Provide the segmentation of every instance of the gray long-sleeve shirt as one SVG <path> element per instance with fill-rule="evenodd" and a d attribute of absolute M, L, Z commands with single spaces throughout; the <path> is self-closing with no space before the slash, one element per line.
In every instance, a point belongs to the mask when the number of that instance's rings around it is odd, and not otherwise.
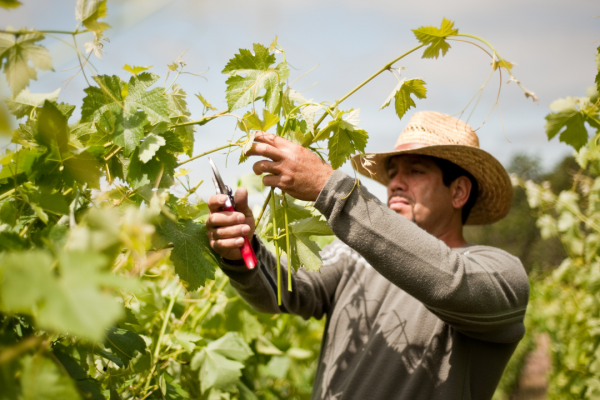
<path fill-rule="evenodd" d="M 301 270 L 293 276 L 293 292 L 282 289 L 283 305 L 279 308 L 276 297 L 275 258 L 258 240 L 254 241 L 260 268 L 250 271 L 242 267 L 224 262 L 222 267 L 241 296 L 258 311 L 272 313 L 287 312 L 307 318 L 327 318 L 312 399 L 491 399 L 509 358 L 524 334 L 523 322 L 529 294 L 528 278 L 519 260 L 500 249 L 484 246 L 469 246 L 453 249 L 394 212 L 361 187 L 362 194 L 354 186 L 354 179 L 337 170 L 327 182 L 315 204 L 339 239 L 322 250 L 323 266 L 320 273 Z M 288 277 L 285 262 L 283 276 Z"/>

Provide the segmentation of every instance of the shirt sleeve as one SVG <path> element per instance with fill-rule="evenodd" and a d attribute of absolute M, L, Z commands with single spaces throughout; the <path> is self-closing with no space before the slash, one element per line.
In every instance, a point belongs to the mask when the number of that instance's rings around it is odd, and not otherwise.
<path fill-rule="evenodd" d="M 523 322 L 529 295 L 529 281 L 520 261 L 515 257 L 499 249 L 485 246 L 451 249 L 445 243 L 424 231 L 415 224 L 391 210 L 362 186 L 355 187 L 355 180 L 338 170 L 332 174 L 314 205 L 326 218 L 335 235 L 365 258 L 368 263 L 390 282 L 417 299 L 441 319 L 460 331 L 472 337 L 493 342 L 511 342 L 519 340 L 524 334 Z"/>
<path fill-rule="evenodd" d="M 260 312 L 271 313 L 279 313 L 283 312 L 298 315 L 306 319 L 313 317 L 320 319 L 329 311 L 343 270 L 338 265 L 322 268 L 320 272 L 310 271 L 300 269 L 292 274 L 292 292 L 287 290 L 287 276 L 288 270 L 285 258 L 281 258 L 281 291 L 282 303 L 280 307 L 277 303 L 277 268 L 275 255 L 270 252 L 256 236 L 253 239 L 253 246 L 257 257 L 258 263 L 255 269 L 249 271 L 245 265 L 222 260 L 221 265 L 222 270 L 229 276 L 231 284 L 240 295 L 251 307 Z"/>

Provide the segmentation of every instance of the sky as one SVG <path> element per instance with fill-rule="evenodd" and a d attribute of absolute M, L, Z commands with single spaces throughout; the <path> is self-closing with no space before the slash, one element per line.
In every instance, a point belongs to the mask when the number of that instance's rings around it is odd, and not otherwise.
<path fill-rule="evenodd" d="M 276 35 L 292 68 L 290 83 L 316 66 L 291 86 L 307 98 L 319 102 L 337 100 L 388 62 L 418 44 L 411 30 L 422 26 L 439 25 L 443 17 L 453 20 L 461 33 L 472 33 L 489 41 L 504 58 L 516 64 L 513 72 L 523 85 L 538 96 L 539 103 L 526 99 L 522 91 L 503 74 L 499 101 L 502 119 L 496 109 L 486 117 L 496 100 L 500 80 L 497 73 L 492 76 L 468 122 L 477 129 L 482 148 L 507 165 L 513 155 L 523 152 L 540 157 L 547 169 L 572 151 L 556 139 L 548 142 L 544 130 L 545 116 L 552 101 L 565 96 L 582 96 L 593 82 L 596 71 L 594 52 L 600 44 L 600 17 L 599 1 L 509 0 L 498 2 L 468 0 L 442 1 L 330 0 L 326 1 L 224 0 L 109 0 L 107 21 L 113 28 L 108 30 L 103 60 L 91 59 L 99 74 L 117 74 L 126 80 L 129 74 L 121 69 L 124 64 L 153 66 L 152 71 L 164 77 L 170 64 L 182 53 L 189 72 L 202 73 L 202 77 L 183 75 L 177 81 L 189 95 L 188 101 L 193 119 L 202 117 L 202 105 L 193 95 L 199 92 L 220 110 L 225 109 L 225 76 L 220 71 L 240 48 L 251 49 L 254 42 L 269 45 Z M 461 112 L 489 76 L 491 59 L 481 49 L 467 43 L 451 42 L 452 47 L 445 57 L 436 60 L 422 59 L 417 51 L 394 66 L 403 67 L 402 78 L 422 78 L 428 85 L 427 99 L 416 101 L 417 107 L 399 120 L 392 107 L 378 110 L 397 84 L 389 72 L 379 76 L 343 103 L 341 109 L 360 108 L 360 127 L 370 134 L 367 151 L 390 150 L 414 111 L 433 110 L 453 115 Z M 30 86 L 33 93 L 49 93 L 61 87 L 59 100 L 80 106 L 86 82 L 81 73 L 67 83 L 77 65 L 76 53 L 67 44 L 48 36 L 43 43 L 51 52 L 55 72 L 40 73 Z M 70 30 L 75 29 L 74 0 L 22 0 L 23 6 L 15 10 L 0 11 L 0 27 Z M 234 118 L 221 118 L 197 129 L 194 153 L 198 154 L 222 145 L 234 135 Z M 228 158 L 221 154 L 213 157 L 226 181 L 233 187 L 240 175 L 251 173 L 251 161 L 238 166 L 236 154 Z M 205 179 L 198 193 L 205 199 L 214 192 L 208 162 L 202 158 L 187 164 L 192 183 Z M 385 199 L 385 188 L 365 177 L 362 182 L 380 198 Z M 0 97 L 6 98 L 9 94 L 3 76 L 0 80 Z M 80 50 L 91 37 L 85 34 L 77 37 Z M 353 174 L 347 163 L 342 170 Z M 255 195 L 251 201 L 256 204 L 261 200 Z M 62 40 L 72 43 L 70 35 Z"/>

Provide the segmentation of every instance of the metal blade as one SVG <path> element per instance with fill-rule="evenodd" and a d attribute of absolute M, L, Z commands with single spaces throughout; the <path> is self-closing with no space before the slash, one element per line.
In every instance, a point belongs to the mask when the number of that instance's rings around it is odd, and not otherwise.
<path fill-rule="evenodd" d="M 210 157 L 208 157 L 209 162 L 213 170 L 214 175 L 216 180 L 216 182 L 220 188 L 222 194 L 227 194 L 227 188 L 223 181 L 217 168 L 214 163 Z"/>

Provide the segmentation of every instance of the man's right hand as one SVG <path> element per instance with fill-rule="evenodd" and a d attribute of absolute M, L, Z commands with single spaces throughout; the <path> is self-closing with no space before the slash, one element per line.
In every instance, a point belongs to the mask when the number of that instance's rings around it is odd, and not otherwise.
<path fill-rule="evenodd" d="M 211 248 L 221 256 L 226 259 L 231 260 L 241 260 L 242 256 L 240 250 L 244 243 L 243 236 L 249 237 L 251 243 L 255 228 L 255 221 L 251 210 L 248 205 L 248 194 L 246 188 L 239 188 L 235 193 L 234 198 L 237 212 L 222 211 L 227 197 L 228 196 L 219 194 L 210 197 L 208 203 L 210 214 L 206 224 L 207 228 L 207 232 Z"/>

